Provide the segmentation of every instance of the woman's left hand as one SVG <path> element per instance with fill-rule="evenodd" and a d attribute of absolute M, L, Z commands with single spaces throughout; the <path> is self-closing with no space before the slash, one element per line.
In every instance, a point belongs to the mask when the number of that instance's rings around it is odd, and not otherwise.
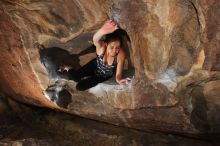
<path fill-rule="evenodd" d="M 121 79 L 118 83 L 121 85 L 126 85 L 132 80 L 128 77 L 124 79 Z"/>

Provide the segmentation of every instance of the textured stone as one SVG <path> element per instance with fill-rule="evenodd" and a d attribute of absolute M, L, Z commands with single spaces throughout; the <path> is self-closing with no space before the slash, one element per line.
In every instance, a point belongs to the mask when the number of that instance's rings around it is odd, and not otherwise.
<path fill-rule="evenodd" d="M 73 114 L 114 124 L 145 130 L 156 130 L 191 134 L 210 132 L 219 133 L 219 96 L 218 85 L 220 78 L 220 55 L 220 49 L 219 12 L 220 4 L 219 0 L 141 0 L 133 1 L 123 0 L 115 1 L 93 0 L 88 3 L 82 0 L 76 1 L 67 0 L 63 1 L 21 1 L 1 0 L 0 5 L 0 40 L 1 44 L 0 73 L 0 89 L 5 93 L 20 101 L 35 105 L 55 108 Z M 123 31 L 123 46 L 127 55 L 125 74 L 133 79 L 128 86 L 116 85 L 114 78 L 84 92 L 76 91 L 74 82 L 57 73 L 57 69 L 60 64 L 67 64 L 76 69 L 95 57 L 95 50 L 91 43 L 92 36 L 99 27 L 109 18 L 115 20 Z M 36 47 L 36 41 L 44 46 Z"/>
<path fill-rule="evenodd" d="M 2 103 L 6 102 L 9 110 L 2 115 L 0 121 L 0 145 L 7 146 L 15 145 L 42 146 L 70 146 L 75 145 L 79 146 L 98 145 L 126 146 L 127 145 L 133 146 L 150 145 L 160 145 L 167 146 L 173 144 L 176 146 L 183 145 L 192 146 L 190 145 L 197 146 L 205 145 L 208 146 L 217 146 L 219 142 L 217 135 L 211 137 L 209 136 L 197 137 L 197 139 L 190 138 L 171 134 L 167 134 L 152 132 L 146 132 L 139 130 L 116 126 L 97 121 L 92 120 L 66 114 L 56 111 L 44 108 L 32 107 L 19 103 L 15 102 L 9 98 L 9 99 L 4 101 L 0 101 Z"/>

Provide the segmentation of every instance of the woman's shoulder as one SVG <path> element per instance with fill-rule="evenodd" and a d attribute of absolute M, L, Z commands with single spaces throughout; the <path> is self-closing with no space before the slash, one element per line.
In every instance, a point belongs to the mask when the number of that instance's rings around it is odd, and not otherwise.
<path fill-rule="evenodd" d="M 125 60 L 126 56 L 126 54 L 122 48 L 117 56 L 117 60 Z"/>
<path fill-rule="evenodd" d="M 122 48 L 119 52 L 118 56 L 121 57 L 126 57 L 126 54 L 124 50 Z"/>

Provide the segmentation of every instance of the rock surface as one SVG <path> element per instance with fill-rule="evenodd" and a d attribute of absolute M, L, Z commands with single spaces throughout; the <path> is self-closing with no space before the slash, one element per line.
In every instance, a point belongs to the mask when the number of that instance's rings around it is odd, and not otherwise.
<path fill-rule="evenodd" d="M 55 1 L 1 0 L 0 5 L 0 41 L 1 45 L 0 72 L 0 90 L 18 100 L 38 106 L 45 106 L 85 117 L 110 123 L 148 131 L 152 130 L 185 134 L 220 133 L 219 115 L 220 105 L 220 92 L 219 88 L 220 78 L 220 15 L 219 11 L 220 5 L 219 0 L 140 0 L 134 1 L 122 0 L 116 1 L 92 0 L 88 3 L 82 0 L 76 1 Z M 74 81 L 67 80 L 56 72 L 59 64 L 67 64 L 77 69 L 91 59 L 95 57 L 94 48 L 91 43 L 92 36 L 99 27 L 109 18 L 115 20 L 124 32 L 123 47 L 126 51 L 127 55 L 126 75 L 133 77 L 131 82 L 128 86 L 116 85 L 114 78 L 84 92 L 76 91 Z M 40 43 L 44 47 L 36 47 L 36 42 Z"/>
<path fill-rule="evenodd" d="M 2 101 L 0 99 L 0 104 L 5 104 L 8 110 L 2 114 L 0 110 L 1 117 L 0 122 L 0 145 L 7 146 L 37 146 L 70 146 L 75 145 L 79 146 L 98 145 L 125 146 L 160 145 L 167 146 L 172 145 L 179 146 L 183 145 L 192 146 L 215 146 L 219 145 L 219 138 L 215 136 L 209 137 L 206 136 L 202 139 L 194 139 L 185 137 L 178 135 L 167 134 L 151 132 L 145 132 L 138 130 L 131 129 L 123 127 L 119 127 L 101 122 L 78 117 L 52 110 L 43 108 L 36 107 L 32 106 L 32 107 L 16 102 L 9 98 Z"/>

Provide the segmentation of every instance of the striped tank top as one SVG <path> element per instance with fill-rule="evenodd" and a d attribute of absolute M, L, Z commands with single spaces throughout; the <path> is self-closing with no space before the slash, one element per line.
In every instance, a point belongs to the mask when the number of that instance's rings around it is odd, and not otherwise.
<path fill-rule="evenodd" d="M 104 63 L 104 54 L 100 55 L 98 55 L 96 59 L 97 65 L 97 67 L 95 73 L 97 76 L 101 76 L 107 78 L 112 77 L 116 70 L 117 66 L 117 55 L 115 56 L 112 64 L 110 65 Z"/>

